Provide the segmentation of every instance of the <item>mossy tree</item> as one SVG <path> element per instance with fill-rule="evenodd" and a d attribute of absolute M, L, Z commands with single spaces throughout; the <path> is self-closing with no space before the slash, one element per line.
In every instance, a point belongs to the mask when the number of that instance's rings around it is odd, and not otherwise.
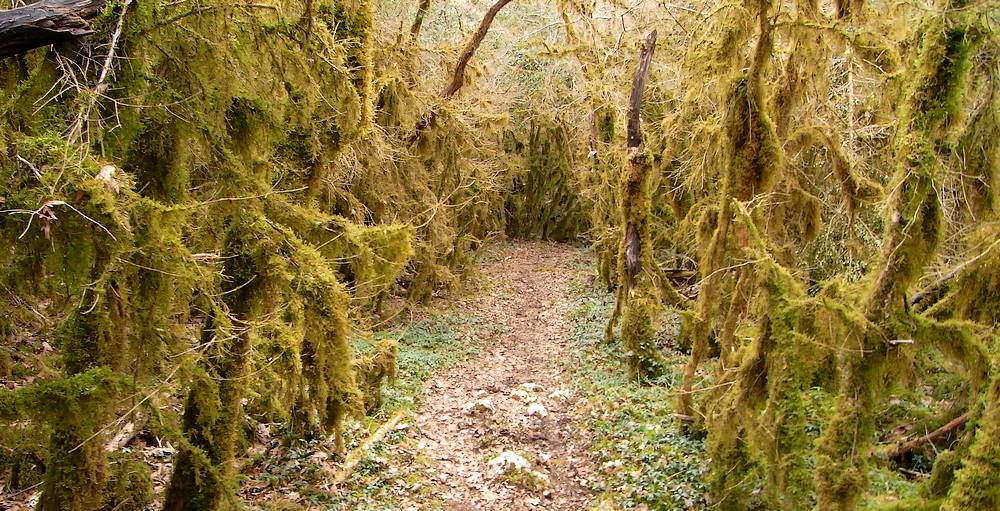
<path fill-rule="evenodd" d="M 616 304 L 606 330 L 606 338 L 610 339 L 617 322 L 621 319 L 621 336 L 633 376 L 641 381 L 656 377 L 662 369 L 661 359 L 655 345 L 653 323 L 662 306 L 656 288 L 659 270 L 653 257 L 649 231 L 650 201 L 648 185 L 651 168 L 648 155 L 644 152 L 640 118 L 642 96 L 655 49 L 657 34 L 654 29 L 646 38 L 641 48 L 633 80 L 629 102 L 627 130 L 628 165 L 621 171 L 621 239 L 618 257 Z"/>

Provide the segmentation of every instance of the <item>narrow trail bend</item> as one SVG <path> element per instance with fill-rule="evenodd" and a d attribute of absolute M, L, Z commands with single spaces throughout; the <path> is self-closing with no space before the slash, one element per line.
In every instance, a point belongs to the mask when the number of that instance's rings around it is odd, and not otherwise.
<path fill-rule="evenodd" d="M 589 444 L 586 432 L 576 419 L 575 396 L 561 362 L 567 358 L 569 284 L 578 272 L 570 263 L 580 250 L 550 243 L 518 243 L 482 268 L 486 288 L 475 294 L 468 304 L 469 312 L 503 326 L 505 332 L 497 343 L 476 357 L 430 380 L 415 421 L 422 453 L 431 463 L 432 476 L 441 505 L 448 510 L 572 510 L 585 508 L 590 500 L 588 490 L 594 469 L 586 449 Z M 521 471 L 498 475 L 500 468 L 490 462 L 503 452 L 516 453 L 531 464 L 527 478 Z"/>

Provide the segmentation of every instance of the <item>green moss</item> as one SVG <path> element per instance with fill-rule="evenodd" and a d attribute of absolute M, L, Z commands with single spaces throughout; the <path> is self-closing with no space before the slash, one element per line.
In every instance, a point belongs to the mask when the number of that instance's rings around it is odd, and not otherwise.
<path fill-rule="evenodd" d="M 89 511 L 100 508 L 104 501 L 103 490 L 107 475 L 107 469 L 102 445 L 91 436 L 98 430 L 95 424 L 84 427 L 71 421 L 54 424 L 50 436 L 49 457 L 47 461 L 45 479 L 42 489 L 42 494 L 36 508 L 39 511 Z"/>
<path fill-rule="evenodd" d="M 960 468 L 955 467 L 954 480 L 941 507 L 941 511 L 956 511 L 966 509 L 994 509 L 1000 506 L 1000 446 L 996 441 L 1000 432 L 1000 376 L 1000 358 L 994 353 L 992 366 L 993 380 L 990 388 L 983 398 L 983 412 L 976 426 L 975 435 L 967 456 L 962 459 Z"/>
<path fill-rule="evenodd" d="M 506 219 L 506 232 L 510 237 L 525 238 L 536 238 L 564 242 L 574 241 L 589 229 L 589 220 L 578 192 L 582 185 L 576 165 L 576 157 L 580 150 L 577 146 L 568 122 L 558 117 L 552 119 L 546 113 L 533 111 L 526 114 L 528 124 L 526 141 L 517 152 L 512 155 L 524 162 L 513 172 L 505 200 Z"/>
<path fill-rule="evenodd" d="M 154 490 L 149 467 L 146 463 L 139 459 L 124 455 L 112 460 L 109 469 L 109 475 L 105 491 L 105 501 L 101 511 L 143 511 L 154 502 Z"/>
<path fill-rule="evenodd" d="M 1000 251 L 994 246 L 990 248 L 1000 232 L 1000 224 L 989 222 L 981 225 L 967 237 L 966 244 L 971 247 L 987 247 L 978 258 L 959 271 L 955 278 L 955 283 L 945 289 L 944 296 L 927 311 L 926 315 L 935 318 L 957 317 L 977 322 L 981 325 L 996 324 L 1000 319 L 1000 290 L 1000 273 L 995 269 L 1000 268 Z"/>
<path fill-rule="evenodd" d="M 187 197 L 190 178 L 189 160 L 191 151 L 185 127 L 174 119 L 164 122 L 154 118 L 145 120 L 136 141 L 130 145 L 125 158 L 125 167 L 135 171 L 137 184 L 143 190 L 145 196 L 171 203 L 181 202 Z"/>
<path fill-rule="evenodd" d="M 6 424 L 0 431 L 0 444 L 7 448 L 0 450 L 0 465 L 5 471 L 8 491 L 19 491 L 42 484 L 44 480 L 45 461 L 48 457 L 48 430 L 30 422 L 23 422 Z M 0 413 L 5 413 L 4 397 L 0 397 Z M 0 420 L 7 421 L 6 417 L 0 417 Z"/>
<path fill-rule="evenodd" d="M 655 342 L 655 330 L 653 326 L 654 315 L 659 307 L 659 303 L 654 297 L 644 296 L 633 296 L 629 298 L 622 317 L 621 334 L 622 343 L 626 350 L 626 356 L 633 377 L 640 381 L 650 381 L 661 375 L 664 369 L 663 361 Z"/>
<path fill-rule="evenodd" d="M 747 201 L 757 195 L 767 193 L 778 179 L 783 156 L 773 124 L 765 109 L 762 85 L 759 80 L 747 75 L 736 80 L 727 103 L 726 120 L 726 130 L 731 153 L 730 170 L 733 174 L 730 178 L 729 184 L 732 196 L 741 201 Z"/>
<path fill-rule="evenodd" d="M 614 108 L 609 105 L 603 105 L 594 112 L 594 123 L 595 121 L 599 141 L 605 144 L 609 144 L 614 142 L 616 133 L 617 120 Z"/>
<path fill-rule="evenodd" d="M 121 378 L 105 367 L 94 367 L 80 373 L 64 378 L 32 384 L 13 390 L 0 390 L 0 419 L 11 422 L 20 419 L 40 419 L 54 422 L 70 416 L 86 420 L 84 411 L 93 407 L 100 407 L 118 392 L 122 384 Z"/>
<path fill-rule="evenodd" d="M 652 167 L 647 154 L 639 153 L 630 156 L 630 160 L 622 171 L 619 187 L 620 205 L 619 221 L 615 230 L 619 240 L 617 255 L 617 285 L 616 304 L 605 331 L 605 337 L 610 342 L 616 323 L 621 320 L 621 334 L 632 374 L 638 381 L 649 381 L 658 377 L 663 371 L 662 359 L 656 346 L 654 322 L 661 309 L 659 286 L 667 285 L 654 258 L 650 229 L 651 218 L 650 177 Z"/>
<path fill-rule="evenodd" d="M 953 483 L 956 470 L 961 467 L 962 463 L 961 457 L 954 451 L 950 450 L 946 450 L 937 454 L 935 458 L 930 478 L 927 482 L 925 488 L 927 496 L 931 498 L 940 498 L 945 496 Z"/>
<path fill-rule="evenodd" d="M 93 368 L 66 378 L 29 385 L 13 391 L 8 390 L 0 391 L 0 419 L 7 421 L 22 419 L 40 421 L 50 426 L 48 456 L 44 461 L 45 468 L 42 497 L 38 505 L 39 510 L 56 510 L 87 511 L 99 508 L 104 499 L 103 486 L 106 479 L 106 464 L 103 444 L 97 434 L 102 425 L 107 408 L 123 386 L 120 378 L 106 368 Z"/>
<path fill-rule="evenodd" d="M 183 441 L 174 460 L 174 465 L 163 508 L 169 510 L 228 509 L 229 495 L 234 493 L 232 457 L 238 428 L 241 421 L 239 395 L 232 386 L 245 384 L 233 370 L 238 370 L 241 360 L 222 360 L 208 368 L 215 374 L 199 372 L 191 383 L 183 415 Z M 225 348 L 238 349 L 241 335 L 234 335 Z M 205 330 L 214 332 L 215 321 L 208 321 Z M 232 379 L 221 382 L 217 379 L 227 374 Z M 230 369 L 229 373 L 221 373 L 220 369 Z"/>
<path fill-rule="evenodd" d="M 855 331 L 852 337 L 865 352 L 843 357 L 840 397 L 835 413 L 819 441 L 817 480 L 818 504 L 821 508 L 848 509 L 856 505 L 866 484 L 865 468 L 874 432 L 872 413 L 877 408 L 884 388 L 883 379 L 894 357 L 884 340 L 904 338 L 914 330 L 903 303 L 908 289 L 922 274 L 934 257 L 944 235 L 942 206 L 938 188 L 943 176 L 938 157 L 947 150 L 949 134 L 961 110 L 965 80 L 969 70 L 968 19 L 960 8 L 932 18 L 911 78 L 909 92 L 901 108 L 901 129 L 897 134 L 896 156 L 897 162 L 881 259 L 864 306 L 869 326 Z M 969 339 L 958 329 L 945 336 L 943 346 L 969 361 Z M 979 364 L 972 360 L 970 369 L 975 373 Z"/>
<path fill-rule="evenodd" d="M 935 37 L 928 37 L 924 39 L 917 71 L 917 79 L 914 83 L 912 119 L 915 123 L 913 130 L 934 134 L 945 139 L 949 134 L 942 131 L 955 124 L 962 112 L 964 85 L 970 70 L 972 50 L 979 40 L 978 31 L 965 24 L 946 26 L 945 20 L 941 17 L 928 30 L 942 31 Z"/>
<path fill-rule="evenodd" d="M 359 384 L 364 397 L 366 413 L 370 414 L 381 407 L 383 399 L 382 393 L 385 385 L 394 382 L 397 376 L 398 340 L 384 339 L 375 345 L 373 349 L 362 358 L 355 361 L 355 370 L 358 376 Z"/>

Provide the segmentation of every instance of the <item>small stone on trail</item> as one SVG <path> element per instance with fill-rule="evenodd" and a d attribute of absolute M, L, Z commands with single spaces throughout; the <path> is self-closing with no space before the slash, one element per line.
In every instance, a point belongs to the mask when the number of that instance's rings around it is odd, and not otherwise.
<path fill-rule="evenodd" d="M 552 392 L 549 397 L 560 400 L 565 401 L 569 400 L 572 396 L 571 391 L 563 388 L 561 388 Z"/>
<path fill-rule="evenodd" d="M 511 396 L 525 402 L 530 402 L 535 400 L 535 396 L 528 392 L 519 388 L 511 391 Z"/>
<path fill-rule="evenodd" d="M 492 470 L 494 477 L 498 478 L 503 477 L 509 479 L 507 481 L 531 490 L 540 490 L 549 486 L 550 482 L 548 475 L 531 469 L 530 463 L 522 456 L 512 451 L 505 451 L 488 462 Z"/>
<path fill-rule="evenodd" d="M 512 451 L 505 451 L 487 463 L 493 468 L 496 475 L 501 475 L 510 471 L 519 471 L 530 470 L 530 463 L 522 456 Z"/>
<path fill-rule="evenodd" d="M 541 418 L 548 416 L 548 412 L 544 406 L 541 403 L 533 402 L 528 405 L 527 416 L 537 416 Z"/>
<path fill-rule="evenodd" d="M 463 407 L 463 413 L 467 415 L 480 415 L 488 413 L 492 413 L 495 409 L 492 399 L 486 399 L 479 399 Z"/>
<path fill-rule="evenodd" d="M 517 388 L 510 392 L 512 396 L 525 402 L 531 402 L 536 400 L 537 398 L 535 394 L 538 393 L 544 392 L 544 388 L 540 385 L 528 382 L 520 384 Z"/>

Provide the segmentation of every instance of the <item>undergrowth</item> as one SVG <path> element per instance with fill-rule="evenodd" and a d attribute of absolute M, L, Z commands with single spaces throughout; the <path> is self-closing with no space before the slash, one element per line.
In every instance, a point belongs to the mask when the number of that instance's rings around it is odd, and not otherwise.
<path fill-rule="evenodd" d="M 612 507 L 633 509 L 643 505 L 652 510 L 698 509 L 705 506 L 705 485 L 703 480 L 708 464 L 703 439 L 696 435 L 688 435 L 672 417 L 676 400 L 672 386 L 679 381 L 685 358 L 678 352 L 665 353 L 664 372 L 650 385 L 640 384 L 630 377 L 619 341 L 604 343 L 604 327 L 614 305 L 614 297 L 603 290 L 578 284 L 573 289 L 574 307 L 571 313 L 573 355 L 566 362 L 578 384 L 587 413 L 587 427 L 594 433 L 592 448 L 599 465 L 602 482 L 598 484 L 597 509 Z"/>
<path fill-rule="evenodd" d="M 343 485 L 331 484 L 331 474 L 342 458 L 331 453 L 331 443 L 327 440 L 297 441 L 286 450 L 275 450 L 255 457 L 246 471 L 254 474 L 244 486 L 243 496 L 252 501 L 255 487 L 266 485 L 280 490 L 282 496 L 260 504 L 260 509 L 275 510 L 322 509 L 345 509 L 388 510 L 401 508 L 401 499 L 421 505 L 421 509 L 441 509 L 426 474 L 427 461 L 417 447 L 418 436 L 407 434 L 412 426 L 405 417 L 383 440 L 374 445 Z M 382 406 L 362 423 L 355 424 L 344 433 L 347 453 L 355 450 L 381 426 L 399 414 L 408 415 L 418 407 L 427 382 L 438 373 L 474 356 L 501 333 L 500 328 L 479 318 L 447 311 L 434 311 L 411 323 L 405 322 L 375 333 L 374 342 L 358 339 L 351 346 L 361 358 L 383 339 L 398 341 L 397 376 L 395 382 L 384 389 Z"/>
<path fill-rule="evenodd" d="M 400 349 L 398 359 L 399 378 L 395 386 L 386 389 L 384 410 L 375 418 L 390 416 L 397 412 L 413 410 L 422 391 L 424 383 L 439 371 L 476 355 L 484 344 L 496 338 L 501 332 L 499 325 L 488 323 L 478 317 L 460 316 L 454 313 L 434 314 L 413 323 L 377 334 L 377 338 L 394 338 L 399 340 Z"/>

